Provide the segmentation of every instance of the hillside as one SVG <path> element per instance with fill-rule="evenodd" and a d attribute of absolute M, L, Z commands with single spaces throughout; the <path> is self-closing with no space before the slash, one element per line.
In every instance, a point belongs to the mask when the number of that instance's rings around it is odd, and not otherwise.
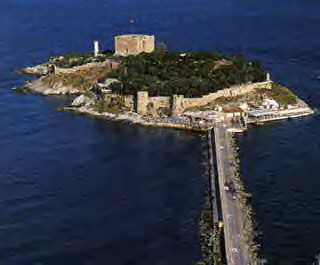
<path fill-rule="evenodd" d="M 243 56 L 237 56 L 227 57 L 219 54 L 206 52 L 187 52 L 189 53 L 156 51 L 150 54 L 143 53 L 137 56 L 130 56 L 121 58 L 121 63 L 119 69 L 115 70 L 108 74 L 108 77 L 116 78 L 120 80 L 122 84 L 114 84 L 112 89 L 122 94 L 134 94 L 140 90 L 148 91 L 150 96 L 168 96 L 174 94 L 182 94 L 188 97 L 197 97 L 229 87 L 233 85 L 243 83 L 264 81 L 266 77 L 266 72 L 258 62 L 245 60 Z"/>

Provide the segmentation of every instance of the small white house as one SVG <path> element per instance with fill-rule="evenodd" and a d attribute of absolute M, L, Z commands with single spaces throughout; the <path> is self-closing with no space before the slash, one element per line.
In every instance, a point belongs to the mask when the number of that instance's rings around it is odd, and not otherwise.
<path fill-rule="evenodd" d="M 280 106 L 275 100 L 266 98 L 267 99 L 264 99 L 262 104 L 265 109 L 267 109 L 278 110 Z"/>
<path fill-rule="evenodd" d="M 97 85 L 100 89 L 102 93 L 106 93 L 107 94 L 112 92 L 112 90 L 110 88 L 111 85 L 115 83 L 119 83 L 121 82 L 117 79 L 111 78 L 107 78 L 108 79 L 104 80 L 105 81 L 97 84 Z"/>

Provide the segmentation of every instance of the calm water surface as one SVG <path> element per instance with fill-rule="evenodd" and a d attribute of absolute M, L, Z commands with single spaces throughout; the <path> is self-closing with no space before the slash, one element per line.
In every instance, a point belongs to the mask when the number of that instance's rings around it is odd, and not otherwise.
<path fill-rule="evenodd" d="M 197 220 L 203 200 L 204 183 L 201 165 L 202 140 L 199 136 L 175 131 L 133 127 L 57 112 L 55 108 L 64 103 L 62 99 L 10 93 L 10 88 L 21 84 L 23 78 L 14 75 L 13 71 L 19 67 L 42 62 L 50 56 L 77 51 L 84 52 L 90 50 L 93 39 L 99 39 L 104 49 L 111 49 L 113 35 L 130 32 L 153 33 L 172 50 L 218 50 L 227 54 L 242 53 L 253 59 L 261 60 L 275 79 L 290 87 L 316 109 L 320 105 L 320 39 L 319 35 L 320 17 L 320 2 L 312 0 L 254 1 L 240 0 L 162 0 L 91 0 L 1 0 L 0 5 L 0 176 L 0 260 L 3 265 L 60 264 L 193 264 L 201 258 L 197 236 Z M 320 200 L 318 189 L 320 183 L 318 158 L 320 142 L 318 135 L 320 128 L 319 116 L 298 120 L 275 123 L 262 128 L 252 129 L 240 138 L 243 169 L 246 183 L 252 192 L 259 222 L 264 232 L 263 243 L 264 255 L 275 264 L 309 264 L 312 257 L 320 248 Z M 136 18 L 136 25 L 128 25 L 131 18 Z"/>

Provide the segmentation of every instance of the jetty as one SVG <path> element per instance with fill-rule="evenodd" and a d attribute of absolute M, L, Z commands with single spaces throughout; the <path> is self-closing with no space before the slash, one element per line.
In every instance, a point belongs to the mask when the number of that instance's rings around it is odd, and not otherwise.
<path fill-rule="evenodd" d="M 232 155 L 230 148 L 231 148 L 227 140 L 228 129 L 225 123 L 216 123 L 214 127 L 215 151 L 216 155 L 218 178 L 218 182 L 220 194 L 221 208 L 223 221 L 225 245 L 227 265 L 245 265 L 249 264 L 249 254 L 241 236 L 242 234 L 242 222 L 241 218 L 242 214 L 237 196 L 233 190 L 233 173 L 231 168 L 230 159 Z"/>
<path fill-rule="evenodd" d="M 237 151 L 233 136 L 237 132 L 241 132 L 241 126 L 220 118 L 213 119 L 213 126 L 208 131 L 209 163 L 211 169 L 210 176 L 211 198 L 213 221 L 213 244 L 216 245 L 214 251 L 216 260 L 214 264 L 243 265 L 253 264 L 254 265 L 259 264 L 257 252 L 259 247 L 254 240 L 256 233 L 252 216 L 252 209 L 247 204 L 248 193 L 246 193 L 239 172 L 239 165 L 237 159 Z M 221 256 L 223 256 L 224 263 L 221 262 Z"/>

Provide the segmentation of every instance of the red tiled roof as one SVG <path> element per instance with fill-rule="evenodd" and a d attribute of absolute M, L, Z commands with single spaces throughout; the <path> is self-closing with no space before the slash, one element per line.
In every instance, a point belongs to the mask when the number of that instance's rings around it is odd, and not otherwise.
<path fill-rule="evenodd" d="M 223 112 L 227 113 L 231 113 L 242 112 L 244 111 L 239 107 L 224 107 L 222 108 Z"/>

